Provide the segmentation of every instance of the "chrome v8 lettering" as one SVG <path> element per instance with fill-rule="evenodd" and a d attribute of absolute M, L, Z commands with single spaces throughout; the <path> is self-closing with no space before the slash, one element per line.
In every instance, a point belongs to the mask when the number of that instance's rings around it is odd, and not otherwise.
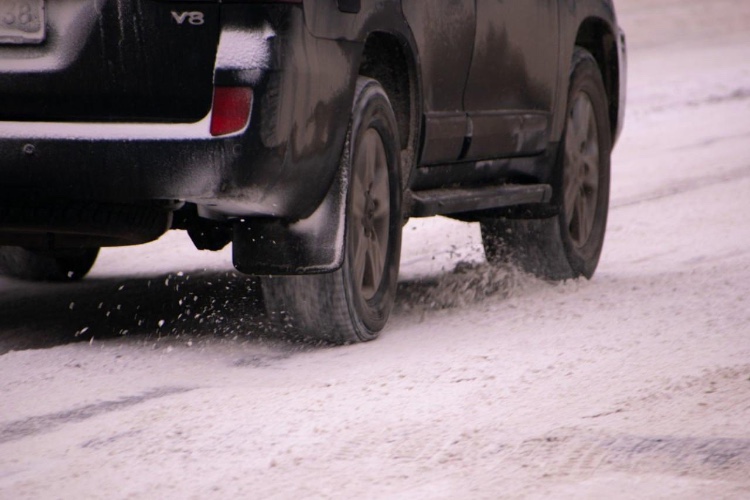
<path fill-rule="evenodd" d="M 179 25 L 183 25 L 186 20 L 190 24 L 196 26 L 203 25 L 205 21 L 203 12 L 197 11 L 187 11 L 179 13 L 175 11 L 171 11 L 171 14 L 175 22 Z"/>

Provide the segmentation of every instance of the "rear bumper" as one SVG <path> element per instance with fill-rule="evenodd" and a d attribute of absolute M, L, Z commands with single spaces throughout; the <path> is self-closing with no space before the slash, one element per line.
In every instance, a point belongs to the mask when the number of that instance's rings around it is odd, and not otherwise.
<path fill-rule="evenodd" d="M 42 204 L 49 200 L 72 200 L 135 204 L 153 200 L 203 201 L 210 203 L 228 190 L 229 176 L 226 171 L 243 148 L 242 136 L 213 139 L 201 137 L 197 127 L 178 125 L 43 124 L 25 124 L 13 130 L 14 123 L 1 123 L 0 156 L 2 160 L 0 182 L 0 197 L 5 200 L 20 200 Z"/>

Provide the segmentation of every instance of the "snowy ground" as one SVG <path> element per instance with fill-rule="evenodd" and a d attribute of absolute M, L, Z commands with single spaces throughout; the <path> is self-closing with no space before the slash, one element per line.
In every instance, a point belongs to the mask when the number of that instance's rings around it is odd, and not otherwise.
<path fill-rule="evenodd" d="M 451 272 L 459 261 L 483 262 L 477 227 L 437 218 L 407 225 L 399 304 L 387 331 L 375 343 L 332 349 L 280 343 L 265 334 L 256 283 L 232 273 L 228 254 L 197 253 L 182 233 L 174 233 L 149 246 L 104 251 L 89 280 L 73 286 L 31 285 L 0 278 L 0 498 L 127 498 L 131 497 L 314 498 L 749 498 L 750 494 L 750 175 L 750 3 L 745 0 L 619 0 L 619 13 L 629 36 L 630 80 L 627 126 L 615 152 L 612 208 L 605 252 L 594 280 L 554 285 L 499 270 L 493 278 L 502 285 L 490 296 L 475 293 L 483 271 Z"/>

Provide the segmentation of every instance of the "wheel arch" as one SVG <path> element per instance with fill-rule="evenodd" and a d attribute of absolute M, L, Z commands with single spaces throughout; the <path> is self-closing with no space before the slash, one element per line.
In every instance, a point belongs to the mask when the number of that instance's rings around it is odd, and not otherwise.
<path fill-rule="evenodd" d="M 397 120 L 401 152 L 402 188 L 406 189 L 410 177 L 416 165 L 416 155 L 420 139 L 420 99 L 417 61 L 407 40 L 397 34 L 381 31 L 370 32 L 365 41 L 359 67 L 359 75 L 377 80 L 384 89 L 390 101 Z"/>
<path fill-rule="evenodd" d="M 622 61 L 620 61 L 619 36 L 608 22 L 601 18 L 592 16 L 584 19 L 578 28 L 575 40 L 575 45 L 584 48 L 592 54 L 601 72 L 609 103 L 608 115 L 613 139 L 617 137 L 622 124 L 622 108 L 625 89 L 623 83 L 624 79 Z"/>

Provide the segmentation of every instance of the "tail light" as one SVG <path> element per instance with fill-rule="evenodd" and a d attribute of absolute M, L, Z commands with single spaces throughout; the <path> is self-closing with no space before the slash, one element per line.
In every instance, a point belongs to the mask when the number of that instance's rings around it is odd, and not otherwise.
<path fill-rule="evenodd" d="M 215 87 L 214 92 L 210 128 L 210 132 L 212 136 L 216 136 L 228 134 L 241 130 L 246 126 L 249 121 L 253 98 L 253 92 L 251 87 Z"/>

